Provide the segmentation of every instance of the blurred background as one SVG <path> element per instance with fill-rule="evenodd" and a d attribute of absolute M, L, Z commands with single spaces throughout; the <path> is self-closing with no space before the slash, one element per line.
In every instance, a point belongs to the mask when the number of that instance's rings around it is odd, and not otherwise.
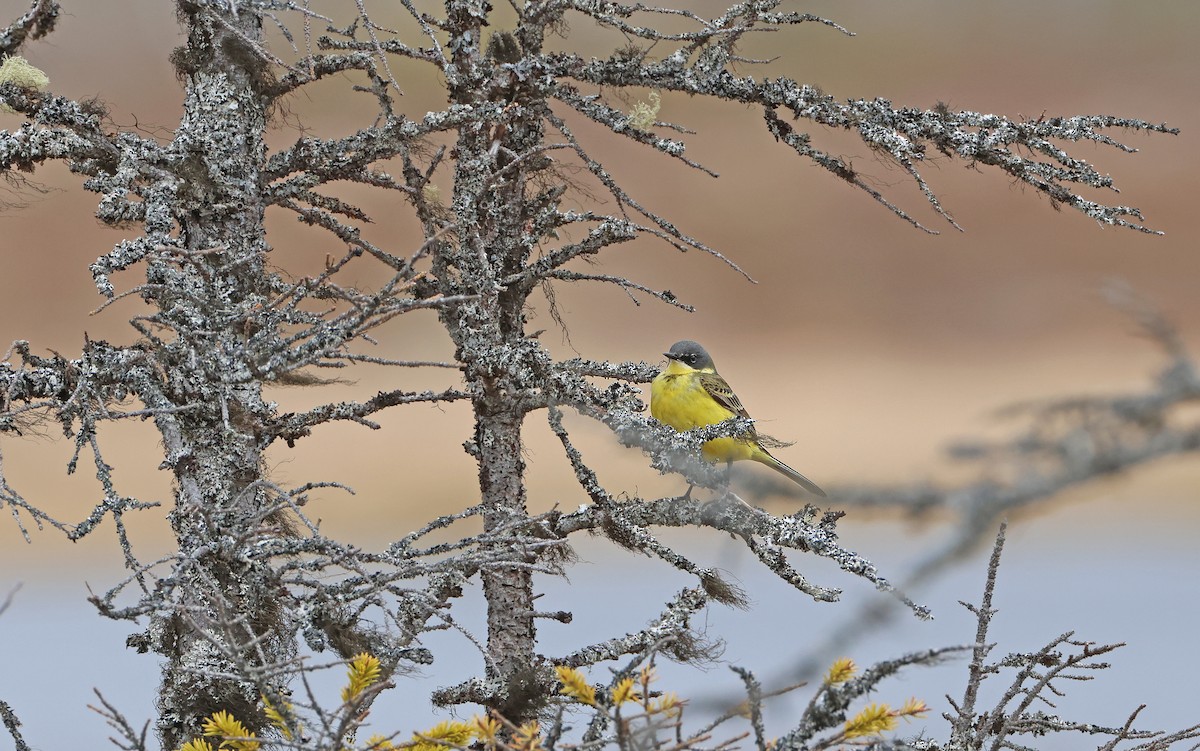
<path fill-rule="evenodd" d="M 995 411 L 1013 401 L 1144 389 L 1165 359 L 1099 292 L 1110 279 L 1121 279 L 1168 314 L 1192 346 L 1200 342 L 1196 196 L 1200 172 L 1199 46 L 1200 4 L 1075 0 L 963 3 L 950 0 L 814 0 L 785 7 L 830 17 L 858 35 L 852 38 L 817 24 L 747 38 L 739 53 L 778 61 L 740 73 L 793 76 L 841 99 L 883 97 L 900 106 L 961 108 L 1022 117 L 1104 113 L 1181 127 L 1180 137 L 1112 132 L 1139 154 L 1075 143 L 1068 150 L 1114 175 L 1121 194 L 1087 193 L 1096 200 L 1140 207 L 1159 236 L 1100 226 L 1077 212 L 1055 207 L 994 171 L 943 159 L 924 165 L 924 175 L 965 233 L 939 220 L 908 181 L 849 135 L 806 126 L 818 148 L 849 158 L 859 173 L 939 235 L 916 231 L 859 192 L 773 142 L 758 110 L 664 95 L 659 117 L 692 129 L 687 154 L 722 175 L 711 178 L 573 120 L 582 139 L 636 199 L 742 266 L 755 285 L 710 256 L 643 240 L 606 251 L 599 270 L 672 292 L 698 309 L 692 315 L 609 288 L 559 285 L 556 298 L 567 332 L 541 302 L 530 325 L 557 357 L 655 361 L 678 338 L 700 339 L 765 431 L 797 442 L 778 456 L 824 486 L 960 481 L 972 477 L 940 454 L 951 438 L 1009 433 Z M 999 651 L 1031 651 L 1070 628 L 1084 639 L 1129 642 L 1094 684 L 1074 685 L 1059 709 L 1066 717 L 1117 726 L 1141 702 L 1150 704 L 1138 724 L 1166 729 L 1200 721 L 1190 689 L 1200 664 L 1192 633 L 1198 615 L 1195 491 L 1200 463 L 1181 458 L 1090 484 L 1013 518 L 997 598 Z M 155 657 L 123 650 L 131 625 L 101 621 L 84 599 L 124 578 L 112 523 L 75 545 L 56 532 L 31 529 L 28 544 L 10 518 L 0 523 L 0 597 L 20 586 L 0 621 L 0 697 L 14 706 L 33 748 L 58 748 L 106 733 L 100 718 L 85 711 L 96 686 L 136 723 L 153 716 Z M 460 445 L 471 433 L 469 409 L 455 406 L 398 408 L 380 416 L 381 430 L 331 425 L 295 447 L 271 449 L 272 478 L 284 485 L 337 480 L 357 493 L 318 493 L 307 509 L 332 536 L 381 547 L 428 520 L 476 502 L 475 467 Z M 93 216 L 97 200 L 60 164 L 32 175 L 42 189 L 4 187 L 0 231 L 7 267 L 0 277 L 0 342 L 29 339 L 35 352 L 76 356 L 85 337 L 131 343 L 133 298 L 90 316 L 99 303 L 87 266 L 127 234 L 102 227 Z M 157 0 L 65 1 L 59 30 L 24 54 L 48 74 L 55 94 L 103 100 L 117 126 L 167 140 L 180 112 L 180 86 L 166 57 L 181 40 L 171 4 Z M 805 651 L 878 593 L 830 566 L 798 559 L 797 566 L 820 585 L 845 587 L 848 606 L 811 603 L 763 574 L 735 542 L 679 533 L 667 538 L 708 556 L 742 584 L 754 604 L 749 613 L 710 609 L 705 629 L 728 643 L 723 660 L 755 669 L 770 687 L 787 684 L 801 658 L 835 659 Z M 542 624 L 545 654 L 642 626 L 687 579 L 595 540 L 582 543 L 570 579 L 538 582 L 557 607 L 576 610 L 574 625 Z M 80 521 L 102 496 L 89 466 L 65 477 L 72 446 L 48 423 L 42 435 L 0 438 L 5 476 L 23 496 L 66 522 Z M 849 654 L 861 663 L 918 649 L 973 641 L 974 623 L 955 601 L 978 600 L 988 551 L 987 545 L 932 587 L 910 593 L 938 616 L 931 625 L 906 617 Z M 305 132 L 335 136 L 371 122 L 372 102 L 340 78 L 295 95 L 278 115 L 271 143 L 284 146 Z M 896 581 L 944 532 L 935 519 L 920 527 L 891 515 L 855 512 L 840 523 L 842 539 Z M 100 437 L 122 493 L 169 506 L 171 489 L 153 426 L 132 422 L 108 426 Z M 679 492 L 679 479 L 657 477 L 639 452 L 621 448 L 603 427 L 577 418 L 567 426 L 610 490 L 647 495 Z M 431 724 L 428 690 L 466 678 L 479 662 L 463 638 L 440 634 L 429 646 L 451 657 L 401 686 L 394 716 L 379 708 L 372 719 L 386 732 Z M 528 474 L 532 510 L 572 509 L 585 500 L 542 417 L 529 419 Z M 342 374 L 352 383 L 320 389 L 277 391 L 284 410 L 397 388 L 417 390 L 453 384 L 448 373 L 366 370 Z M 318 270 L 338 243 L 278 210 L 268 218 L 275 265 L 295 278 Z M 962 662 L 888 683 L 875 700 L 899 703 L 914 693 L 931 705 L 928 734 L 944 738 L 944 695 L 962 696 Z M 380 356 L 448 360 L 453 350 L 432 314 L 417 313 L 378 333 Z M 348 189 L 344 194 L 374 211 L 371 240 L 400 255 L 420 245 L 418 229 L 392 197 Z M 402 111 L 414 117 L 440 107 L 438 79 L 396 60 Z M 128 519 L 138 556 L 149 559 L 169 549 L 160 511 Z M 735 696 L 740 682 L 718 662 L 700 682 L 669 672 L 683 695 Z M 562 44 L 600 55 L 625 41 L 580 19 Z M 418 39 L 390 2 L 366 3 L 379 22 Z M 778 733 L 810 695 L 803 690 L 771 720 Z M 27 9 L 24 0 L 0 0 L 0 21 Z M 368 286 L 382 278 L 366 263 L 349 282 Z M 761 506 L 787 513 L 798 499 L 761 498 Z M 468 594 L 459 620 L 478 619 L 479 599 Z M 136 268 L 113 280 L 124 290 L 139 282 Z M 326 3 L 341 24 L 352 3 Z M 0 128 L 15 129 L 21 119 L 0 113 Z M 705 1 L 690 7 L 713 14 L 721 7 Z"/>

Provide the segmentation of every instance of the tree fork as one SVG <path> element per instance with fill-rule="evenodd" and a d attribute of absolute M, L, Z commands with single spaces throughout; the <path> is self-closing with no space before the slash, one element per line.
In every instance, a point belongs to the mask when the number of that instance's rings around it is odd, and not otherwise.
<path fill-rule="evenodd" d="M 433 270 L 444 294 L 471 294 L 477 298 L 442 314 L 474 396 L 475 432 L 469 451 L 477 460 L 486 531 L 507 529 L 527 517 L 522 435 L 522 419 L 535 406 L 528 397 L 538 379 L 530 369 L 541 348 L 525 334 L 525 307 L 530 288 L 517 284 L 505 289 L 499 281 L 520 270 L 529 258 L 531 244 L 527 237 L 526 181 L 529 164 L 498 174 L 514 157 L 536 147 L 542 140 L 541 119 L 529 105 L 531 96 L 541 102 L 541 93 L 525 91 L 520 114 L 506 110 L 496 117 L 458 129 L 453 208 L 459 232 L 458 243 L 433 256 Z M 533 717 L 545 692 L 535 656 L 536 635 L 532 573 L 527 566 L 513 566 L 488 569 L 481 574 L 488 612 L 487 676 L 494 690 L 488 705 L 515 723 Z M 482 33 L 491 7 L 481 0 L 451 0 L 446 4 L 454 75 L 450 77 L 450 100 L 470 107 L 505 105 L 517 101 L 520 84 L 503 67 L 505 55 L 495 50 L 484 51 Z M 517 32 L 526 46 L 540 44 L 540 35 Z M 503 32 L 500 46 L 515 50 L 516 38 Z M 535 564 L 538 553 L 529 551 L 523 564 Z"/>

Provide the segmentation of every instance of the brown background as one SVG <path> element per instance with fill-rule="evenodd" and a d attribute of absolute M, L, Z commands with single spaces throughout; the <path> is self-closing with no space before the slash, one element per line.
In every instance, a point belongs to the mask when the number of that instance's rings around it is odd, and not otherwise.
<path fill-rule="evenodd" d="M 692 316 L 647 300 L 640 308 L 615 288 L 560 285 L 557 298 L 570 328 L 569 342 L 541 304 L 532 324 L 556 355 L 653 360 L 676 338 L 699 338 L 766 429 L 798 442 L 784 457 L 820 482 L 902 481 L 940 474 L 936 452 L 948 437 L 991 429 L 991 410 L 1022 398 L 1138 387 L 1160 362 L 1157 352 L 1132 336 L 1129 320 L 1107 306 L 1098 291 L 1109 278 L 1122 278 L 1173 316 L 1189 340 L 1196 338 L 1195 188 L 1197 163 L 1195 86 L 1200 57 L 1192 38 L 1200 12 L 1194 4 L 1103 2 L 973 4 L 929 2 L 809 3 L 804 9 L 829 15 L 859 35 L 853 39 L 816 24 L 746 40 L 743 54 L 781 59 L 769 70 L 816 83 L 840 97 L 886 96 L 899 105 L 962 107 L 1031 118 L 1047 114 L 1109 113 L 1171 123 L 1184 129 L 1180 137 L 1114 133 L 1142 151 L 1134 156 L 1082 143 L 1069 148 L 1115 175 L 1122 193 L 1094 197 L 1141 207 L 1162 238 L 1101 226 L 1072 210 L 1055 211 L 1046 200 L 994 173 L 939 158 L 924 167 L 926 175 L 966 232 L 960 234 L 933 215 L 902 175 L 845 134 L 813 130 L 817 145 L 850 158 L 856 168 L 940 235 L 928 236 L 897 220 L 858 191 L 790 155 L 764 131 L 759 111 L 666 96 L 660 117 L 694 128 L 687 153 L 722 174 L 718 181 L 581 125 L 578 129 L 637 198 L 738 263 L 760 283 L 752 285 L 714 259 L 647 240 L 611 249 L 600 270 L 671 290 L 700 309 Z M 123 234 L 102 228 L 92 216 L 96 202 L 62 166 L 52 165 L 36 175 L 52 192 L 15 191 L 0 221 L 8 267 L 0 279 L 0 340 L 28 339 L 40 350 L 78 353 L 83 332 L 113 341 L 132 342 L 132 299 L 89 318 L 98 303 L 86 266 Z M 353 502 L 334 496 L 314 513 L 350 530 L 379 530 L 378 513 L 408 526 L 435 510 L 461 507 L 474 499 L 472 464 L 459 446 L 471 428 L 465 409 L 415 407 L 384 415 L 381 435 L 350 426 L 332 427 L 293 450 L 271 452 L 280 482 L 339 479 L 361 492 Z M 165 56 L 180 41 L 168 2 L 69 3 L 58 33 L 26 51 L 62 95 L 103 98 L 118 124 L 162 136 L 179 115 L 179 89 Z M 69 449 L 48 439 L 24 444 L 5 439 L 6 468 L 22 491 L 71 520 L 97 500 L 90 471 L 65 484 L 59 477 Z M 292 98 L 271 139 L 289 144 L 301 121 L 319 133 L 345 132 L 370 114 L 368 100 L 337 80 Z M 114 426 L 107 441 L 124 493 L 166 499 L 168 488 L 149 425 Z M 275 263 L 297 276 L 316 270 L 337 243 L 276 210 L 270 217 Z M 539 417 L 531 428 L 530 475 L 534 507 L 581 500 Z M 671 489 L 647 470 L 639 453 L 620 449 L 598 425 L 572 423 L 603 477 L 635 477 L 642 492 Z M 379 354 L 443 358 L 451 351 L 432 314 L 419 313 L 382 332 Z M 377 209 L 371 237 L 400 254 L 415 248 L 419 237 L 393 199 L 347 191 Z M 326 390 L 331 398 L 388 387 L 421 388 L 447 383 L 446 372 L 354 372 L 357 388 Z M 409 96 L 401 103 L 414 117 L 437 105 L 435 81 L 399 63 L 395 69 Z M 280 393 L 285 408 L 315 403 L 327 394 L 311 390 Z M 597 51 L 611 41 L 593 26 L 579 21 L 573 31 Z M 364 264 L 355 282 L 368 285 L 379 276 Z M 12 551 L 13 525 L 2 525 L 0 539 Z M 116 278 L 122 289 L 137 283 L 136 271 Z"/>

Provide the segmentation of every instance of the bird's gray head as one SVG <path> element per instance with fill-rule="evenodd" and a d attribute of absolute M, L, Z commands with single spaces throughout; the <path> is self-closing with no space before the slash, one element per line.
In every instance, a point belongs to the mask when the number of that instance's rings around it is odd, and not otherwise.
<path fill-rule="evenodd" d="M 675 343 L 665 355 L 669 359 L 678 361 L 692 368 L 697 369 L 715 368 L 712 358 L 702 346 L 695 341 L 683 340 Z"/>

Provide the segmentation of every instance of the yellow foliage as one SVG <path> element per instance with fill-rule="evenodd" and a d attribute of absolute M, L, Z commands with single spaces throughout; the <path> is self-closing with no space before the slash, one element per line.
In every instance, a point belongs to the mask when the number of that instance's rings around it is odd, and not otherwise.
<path fill-rule="evenodd" d="M 847 739 L 878 735 L 896 728 L 896 717 L 886 704 L 870 704 L 856 715 L 845 723 L 844 734 Z"/>
<path fill-rule="evenodd" d="M 221 710 L 212 714 L 203 724 L 202 729 L 205 736 L 222 738 L 218 748 L 234 751 L 257 751 L 260 745 L 259 741 L 255 740 L 255 734 L 247 729 L 243 724 L 227 711 Z"/>
<path fill-rule="evenodd" d="M 928 706 L 922 701 L 914 697 L 909 699 L 905 703 L 895 714 L 898 716 L 907 718 L 914 717 L 923 718 L 930 710 Z"/>
<path fill-rule="evenodd" d="M 349 702 L 357 698 L 369 687 L 377 682 L 380 677 L 381 669 L 379 659 L 364 651 L 350 659 L 348 670 L 348 684 L 342 691 L 342 702 Z"/>
<path fill-rule="evenodd" d="M 440 723 L 430 729 L 423 732 L 414 734 L 412 740 L 411 751 L 442 751 L 449 746 L 463 746 L 469 741 L 474 732 L 474 726 L 468 723 L 448 720 Z"/>
<path fill-rule="evenodd" d="M 540 725 L 536 720 L 532 720 L 518 727 L 514 734 L 511 748 L 517 751 L 538 751 L 541 747 Z"/>
<path fill-rule="evenodd" d="M 366 748 L 370 751 L 393 751 L 394 745 L 387 736 L 377 734 L 372 736 L 368 739 Z"/>
<path fill-rule="evenodd" d="M 477 715 L 472 718 L 472 732 L 475 738 L 481 741 L 489 748 L 494 748 L 497 743 L 497 737 L 501 727 L 501 723 L 492 717 Z"/>
<path fill-rule="evenodd" d="M 835 661 L 829 669 L 825 677 L 824 682 L 829 685 L 834 685 L 846 682 L 855 675 L 857 671 L 857 667 L 851 659 L 843 657 Z"/>
<path fill-rule="evenodd" d="M 595 689 L 587 681 L 585 677 L 580 671 L 568 666 L 556 666 L 555 671 L 562 686 L 560 693 L 575 699 L 581 703 L 596 706 Z"/>
<path fill-rule="evenodd" d="M 886 704 L 871 704 L 845 723 L 844 731 L 845 738 L 875 736 L 896 729 L 898 718 L 924 717 L 930 710 L 924 702 L 912 697 L 899 710 L 893 710 Z"/>
<path fill-rule="evenodd" d="M 645 708 L 649 709 L 648 698 L 650 695 L 649 685 L 656 680 L 657 676 L 653 665 L 648 665 L 639 672 L 638 682 L 640 687 L 638 699 Z"/>
<path fill-rule="evenodd" d="M 647 709 L 651 714 L 656 714 L 660 713 L 669 716 L 677 715 L 682 709 L 683 703 L 674 692 L 664 692 L 654 701 L 650 703 Z"/>
<path fill-rule="evenodd" d="M 201 738 L 195 738 L 180 747 L 179 751 L 214 751 L 213 747 L 208 741 Z"/>
<path fill-rule="evenodd" d="M 612 691 L 612 703 L 617 706 L 630 702 L 639 701 L 641 697 L 635 688 L 633 678 L 627 677 L 618 682 Z"/>
<path fill-rule="evenodd" d="M 291 740 L 293 735 L 288 725 L 288 718 L 275 707 L 265 695 L 261 696 L 264 707 L 263 711 L 265 715 L 277 729 L 279 729 L 285 739 Z M 283 705 L 284 712 L 291 716 L 292 708 L 290 703 L 284 702 Z"/>

